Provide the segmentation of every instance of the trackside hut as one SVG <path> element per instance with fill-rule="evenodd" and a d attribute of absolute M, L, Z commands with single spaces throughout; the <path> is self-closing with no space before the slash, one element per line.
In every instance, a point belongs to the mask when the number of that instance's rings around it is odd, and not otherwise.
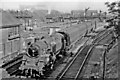
<path fill-rule="evenodd" d="M 6 61 L 11 59 L 19 53 L 20 49 L 20 29 L 21 25 L 20 21 L 17 20 L 13 15 L 6 11 L 0 11 L 0 16 L 2 19 L 2 21 L 0 23 L 0 60 L 1 58 Z"/>

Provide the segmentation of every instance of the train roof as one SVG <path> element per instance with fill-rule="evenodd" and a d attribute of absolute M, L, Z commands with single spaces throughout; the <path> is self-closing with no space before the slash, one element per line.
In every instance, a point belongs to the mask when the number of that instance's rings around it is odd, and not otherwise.
<path fill-rule="evenodd" d="M 0 11 L 0 16 L 2 19 L 2 21 L 0 23 L 0 28 L 7 28 L 14 27 L 22 24 L 21 23 L 21 22 L 10 13 L 6 11 Z"/>

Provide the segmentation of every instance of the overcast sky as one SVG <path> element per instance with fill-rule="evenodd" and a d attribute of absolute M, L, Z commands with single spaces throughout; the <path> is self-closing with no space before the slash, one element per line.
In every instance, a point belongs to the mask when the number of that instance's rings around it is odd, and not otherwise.
<path fill-rule="evenodd" d="M 110 2 L 117 1 L 115 0 L 0 0 L 0 8 L 7 9 L 19 9 L 21 5 L 33 6 L 37 6 L 36 5 L 44 9 L 54 9 L 65 12 L 69 12 L 69 11 L 77 9 L 77 10 L 80 9 L 84 9 L 88 7 L 90 7 L 90 9 L 96 9 L 106 11 L 107 9 L 105 5 L 103 4 L 108 1 Z"/>

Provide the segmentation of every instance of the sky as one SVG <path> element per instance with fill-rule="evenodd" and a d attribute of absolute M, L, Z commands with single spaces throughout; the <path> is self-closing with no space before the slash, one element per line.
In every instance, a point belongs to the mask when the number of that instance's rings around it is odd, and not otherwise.
<path fill-rule="evenodd" d="M 70 12 L 72 10 L 77 10 L 84 9 L 88 7 L 90 7 L 90 9 L 94 9 L 106 11 L 107 9 L 105 5 L 103 4 L 106 2 L 112 2 L 117 0 L 0 0 L 0 8 L 5 9 L 13 9 L 17 10 L 15 9 L 20 9 L 20 7 L 26 6 L 30 6 L 37 7 L 50 10 L 53 9 L 58 10 L 64 12 Z"/>

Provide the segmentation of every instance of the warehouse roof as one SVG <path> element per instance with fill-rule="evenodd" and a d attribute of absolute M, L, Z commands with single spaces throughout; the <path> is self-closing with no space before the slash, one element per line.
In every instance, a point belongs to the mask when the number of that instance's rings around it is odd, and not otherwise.
<path fill-rule="evenodd" d="M 0 28 L 5 28 L 14 27 L 21 24 L 21 22 L 10 13 L 6 11 L 0 11 L 0 15 L 1 19 L 0 24 Z"/>

